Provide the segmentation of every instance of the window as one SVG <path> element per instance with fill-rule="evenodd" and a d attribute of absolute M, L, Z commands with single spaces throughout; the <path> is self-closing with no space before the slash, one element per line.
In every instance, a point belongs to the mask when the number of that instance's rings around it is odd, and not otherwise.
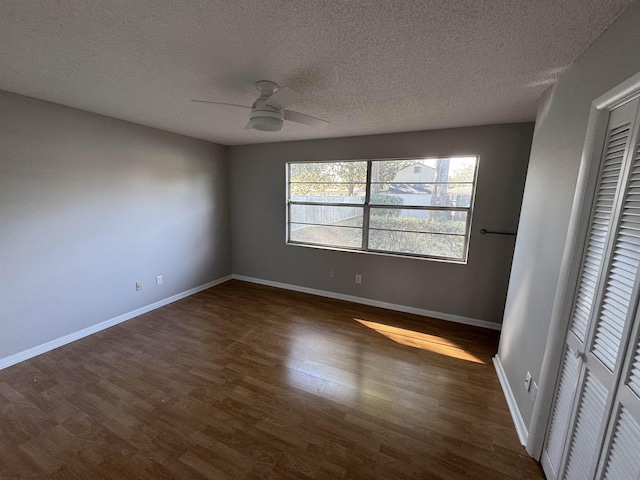
<path fill-rule="evenodd" d="M 317 162 L 293 162 L 287 164 L 288 187 L 287 198 L 288 206 L 287 243 L 302 245 L 466 262 L 478 158 L 463 157 Z"/>

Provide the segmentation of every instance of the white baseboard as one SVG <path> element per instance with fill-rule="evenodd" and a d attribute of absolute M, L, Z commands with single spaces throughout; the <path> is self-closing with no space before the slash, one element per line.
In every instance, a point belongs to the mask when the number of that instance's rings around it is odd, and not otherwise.
<path fill-rule="evenodd" d="M 113 318 L 72 333 L 6 357 L 0 359 L 0 370 L 54 349 L 128 320 L 179 300 L 227 281 L 233 277 L 229 275 L 188 290 L 151 304 Z"/>
<path fill-rule="evenodd" d="M 508 381 L 504 370 L 498 355 L 495 355 L 493 359 L 494 366 L 501 386 L 507 402 L 520 442 L 524 446 L 526 446 L 528 435 L 527 427 L 520 413 L 514 396 Z"/>
<path fill-rule="evenodd" d="M 371 299 L 310 288 L 251 277 L 233 274 L 231 278 L 243 281 L 311 294 L 336 299 L 403 312 L 469 325 L 481 327 L 494 330 L 501 330 L 501 325 L 493 322 L 423 309 L 379 301 Z"/>

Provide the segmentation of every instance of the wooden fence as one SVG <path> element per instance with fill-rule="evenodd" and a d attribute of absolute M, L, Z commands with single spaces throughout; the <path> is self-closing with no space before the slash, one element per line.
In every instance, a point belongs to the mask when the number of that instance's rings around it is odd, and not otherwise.
<path fill-rule="evenodd" d="M 305 224 L 326 225 L 330 225 L 356 218 L 362 218 L 362 207 L 344 206 L 314 205 L 292 205 L 292 209 L 290 218 L 290 222 L 295 222 L 291 226 L 291 232 L 306 227 L 295 223 Z M 338 203 L 353 202 L 355 197 L 341 196 L 301 196 L 295 195 L 295 202 L 311 202 Z"/>

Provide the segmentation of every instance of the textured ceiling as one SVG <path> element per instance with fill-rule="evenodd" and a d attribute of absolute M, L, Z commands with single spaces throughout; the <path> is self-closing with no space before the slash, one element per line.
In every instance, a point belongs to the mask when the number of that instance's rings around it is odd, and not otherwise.
<path fill-rule="evenodd" d="M 534 120 L 538 97 L 633 0 L 357 0 L 335 1 L 283 0 L 135 0 L 0 0 L 0 88 L 50 101 L 228 145 L 315 138 L 347 136 Z M 269 133 L 243 130 L 248 118 L 248 110 L 189 102 L 194 98 L 250 105 L 256 97 L 254 81 L 267 78 L 300 91 L 304 101 L 289 108 L 328 120 L 332 125 L 325 130 L 287 123 L 281 132 Z"/>

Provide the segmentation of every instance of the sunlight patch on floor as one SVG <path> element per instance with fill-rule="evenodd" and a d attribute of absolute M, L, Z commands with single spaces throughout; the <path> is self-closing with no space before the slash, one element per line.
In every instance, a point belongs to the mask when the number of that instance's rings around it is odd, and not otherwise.
<path fill-rule="evenodd" d="M 411 330 L 356 318 L 354 320 L 363 325 L 400 344 L 428 351 L 453 358 L 477 363 L 486 364 L 484 361 L 473 355 L 444 338 Z"/>

